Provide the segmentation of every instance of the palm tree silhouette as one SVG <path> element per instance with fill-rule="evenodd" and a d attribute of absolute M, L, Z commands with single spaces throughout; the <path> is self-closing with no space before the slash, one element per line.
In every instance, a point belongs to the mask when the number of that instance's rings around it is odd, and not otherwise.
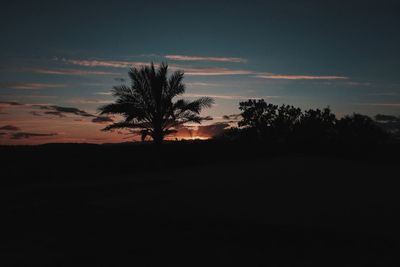
<path fill-rule="evenodd" d="M 121 128 L 136 129 L 136 133 L 140 134 L 143 140 L 149 135 L 156 144 L 161 144 L 165 137 L 170 134 L 176 132 L 176 128 L 186 123 L 200 123 L 204 120 L 212 119 L 209 117 L 201 117 L 200 113 L 202 109 L 210 107 L 214 102 L 212 98 L 204 97 L 198 99 L 194 101 L 190 101 L 182 99 L 173 102 L 174 97 L 181 95 L 185 92 L 185 86 L 182 82 L 184 75 L 183 71 L 177 71 L 168 77 L 168 65 L 164 63 L 161 64 L 157 70 L 152 62 L 150 66 L 144 66 L 131 68 L 129 74 L 132 84 L 131 86 L 122 85 L 113 87 L 112 92 L 117 99 L 114 103 L 108 104 L 99 108 L 100 114 L 118 114 L 123 116 L 124 120 L 109 125 L 102 130 L 106 131 Z"/>

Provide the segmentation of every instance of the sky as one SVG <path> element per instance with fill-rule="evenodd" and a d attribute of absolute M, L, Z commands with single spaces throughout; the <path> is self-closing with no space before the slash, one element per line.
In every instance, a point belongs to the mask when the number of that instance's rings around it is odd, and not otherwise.
<path fill-rule="evenodd" d="M 77 142 L 102 143 L 131 141 L 133 137 L 124 131 L 102 132 L 102 128 L 117 118 L 99 116 L 97 108 L 113 101 L 110 91 L 113 86 L 129 82 L 127 74 L 130 68 L 145 64 L 167 62 L 171 72 L 179 69 L 185 72 L 186 93 L 183 97 L 190 99 L 203 96 L 215 98 L 215 105 L 202 114 L 211 116 L 215 119 L 180 136 L 208 137 L 226 126 L 223 115 L 239 114 L 238 103 L 250 98 L 263 98 L 272 104 L 290 104 L 304 109 L 330 107 L 338 117 L 355 112 L 372 116 L 379 113 L 400 116 L 400 1 L 185 1 L 13 1 L 4 0 L 0 5 L 0 144 L 38 144 L 52 142 Z"/>

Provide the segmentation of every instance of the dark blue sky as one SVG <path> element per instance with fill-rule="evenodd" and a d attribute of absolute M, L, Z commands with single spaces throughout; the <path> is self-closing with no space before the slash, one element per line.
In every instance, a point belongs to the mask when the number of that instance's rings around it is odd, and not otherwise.
<path fill-rule="evenodd" d="M 238 101 L 252 97 L 265 97 L 269 102 L 291 104 L 306 108 L 330 106 L 339 116 L 346 113 L 359 112 L 371 115 L 382 113 L 399 115 L 400 105 L 400 15 L 400 1 L 3 1 L 0 10 L 0 30 L 1 34 L 0 51 L 0 101 L 5 102 L 13 101 L 30 106 L 38 103 L 74 107 L 94 113 L 98 104 L 113 100 L 107 93 L 112 86 L 120 83 L 117 78 L 125 78 L 129 66 L 152 61 L 167 61 L 173 69 L 182 69 L 186 71 L 187 97 L 210 95 L 215 97 L 217 104 L 209 113 L 217 118 L 225 114 L 237 113 Z M 2 103 L 0 118 L 4 123 L 19 122 L 29 128 L 36 126 L 21 119 L 22 111 Z"/>

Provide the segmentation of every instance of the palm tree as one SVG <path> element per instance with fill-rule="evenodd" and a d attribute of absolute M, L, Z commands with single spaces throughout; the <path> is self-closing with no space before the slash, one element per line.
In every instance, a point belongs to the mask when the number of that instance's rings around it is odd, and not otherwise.
<path fill-rule="evenodd" d="M 182 99 L 173 102 L 174 97 L 181 95 L 185 92 L 185 86 L 182 82 L 184 75 L 183 71 L 177 71 L 168 77 L 168 65 L 163 63 L 156 70 L 153 63 L 149 66 L 142 66 L 138 68 L 135 67 L 129 70 L 129 76 L 132 82 L 131 86 L 122 85 L 113 87 L 112 92 L 117 99 L 114 103 L 108 104 L 99 108 L 100 114 L 115 114 L 122 115 L 123 120 L 109 125 L 102 130 L 106 131 L 121 128 L 135 129 L 134 132 L 140 134 L 143 141 L 149 135 L 156 144 L 161 144 L 165 136 L 174 133 L 178 127 L 186 123 L 200 123 L 204 120 L 211 119 L 210 117 L 201 117 L 200 114 L 203 108 L 211 107 L 214 101 L 208 97 L 203 97 L 194 101 L 190 101 Z"/>

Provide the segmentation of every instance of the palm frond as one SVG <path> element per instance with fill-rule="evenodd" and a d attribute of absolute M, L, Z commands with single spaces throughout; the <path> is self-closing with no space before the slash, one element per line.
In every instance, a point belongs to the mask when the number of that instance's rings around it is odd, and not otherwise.
<path fill-rule="evenodd" d="M 179 95 L 183 94 L 185 91 L 185 87 L 183 83 L 182 83 L 184 75 L 185 74 L 181 71 L 175 71 L 170 77 L 168 81 L 168 90 L 167 94 L 171 99 L 176 96 Z"/>

